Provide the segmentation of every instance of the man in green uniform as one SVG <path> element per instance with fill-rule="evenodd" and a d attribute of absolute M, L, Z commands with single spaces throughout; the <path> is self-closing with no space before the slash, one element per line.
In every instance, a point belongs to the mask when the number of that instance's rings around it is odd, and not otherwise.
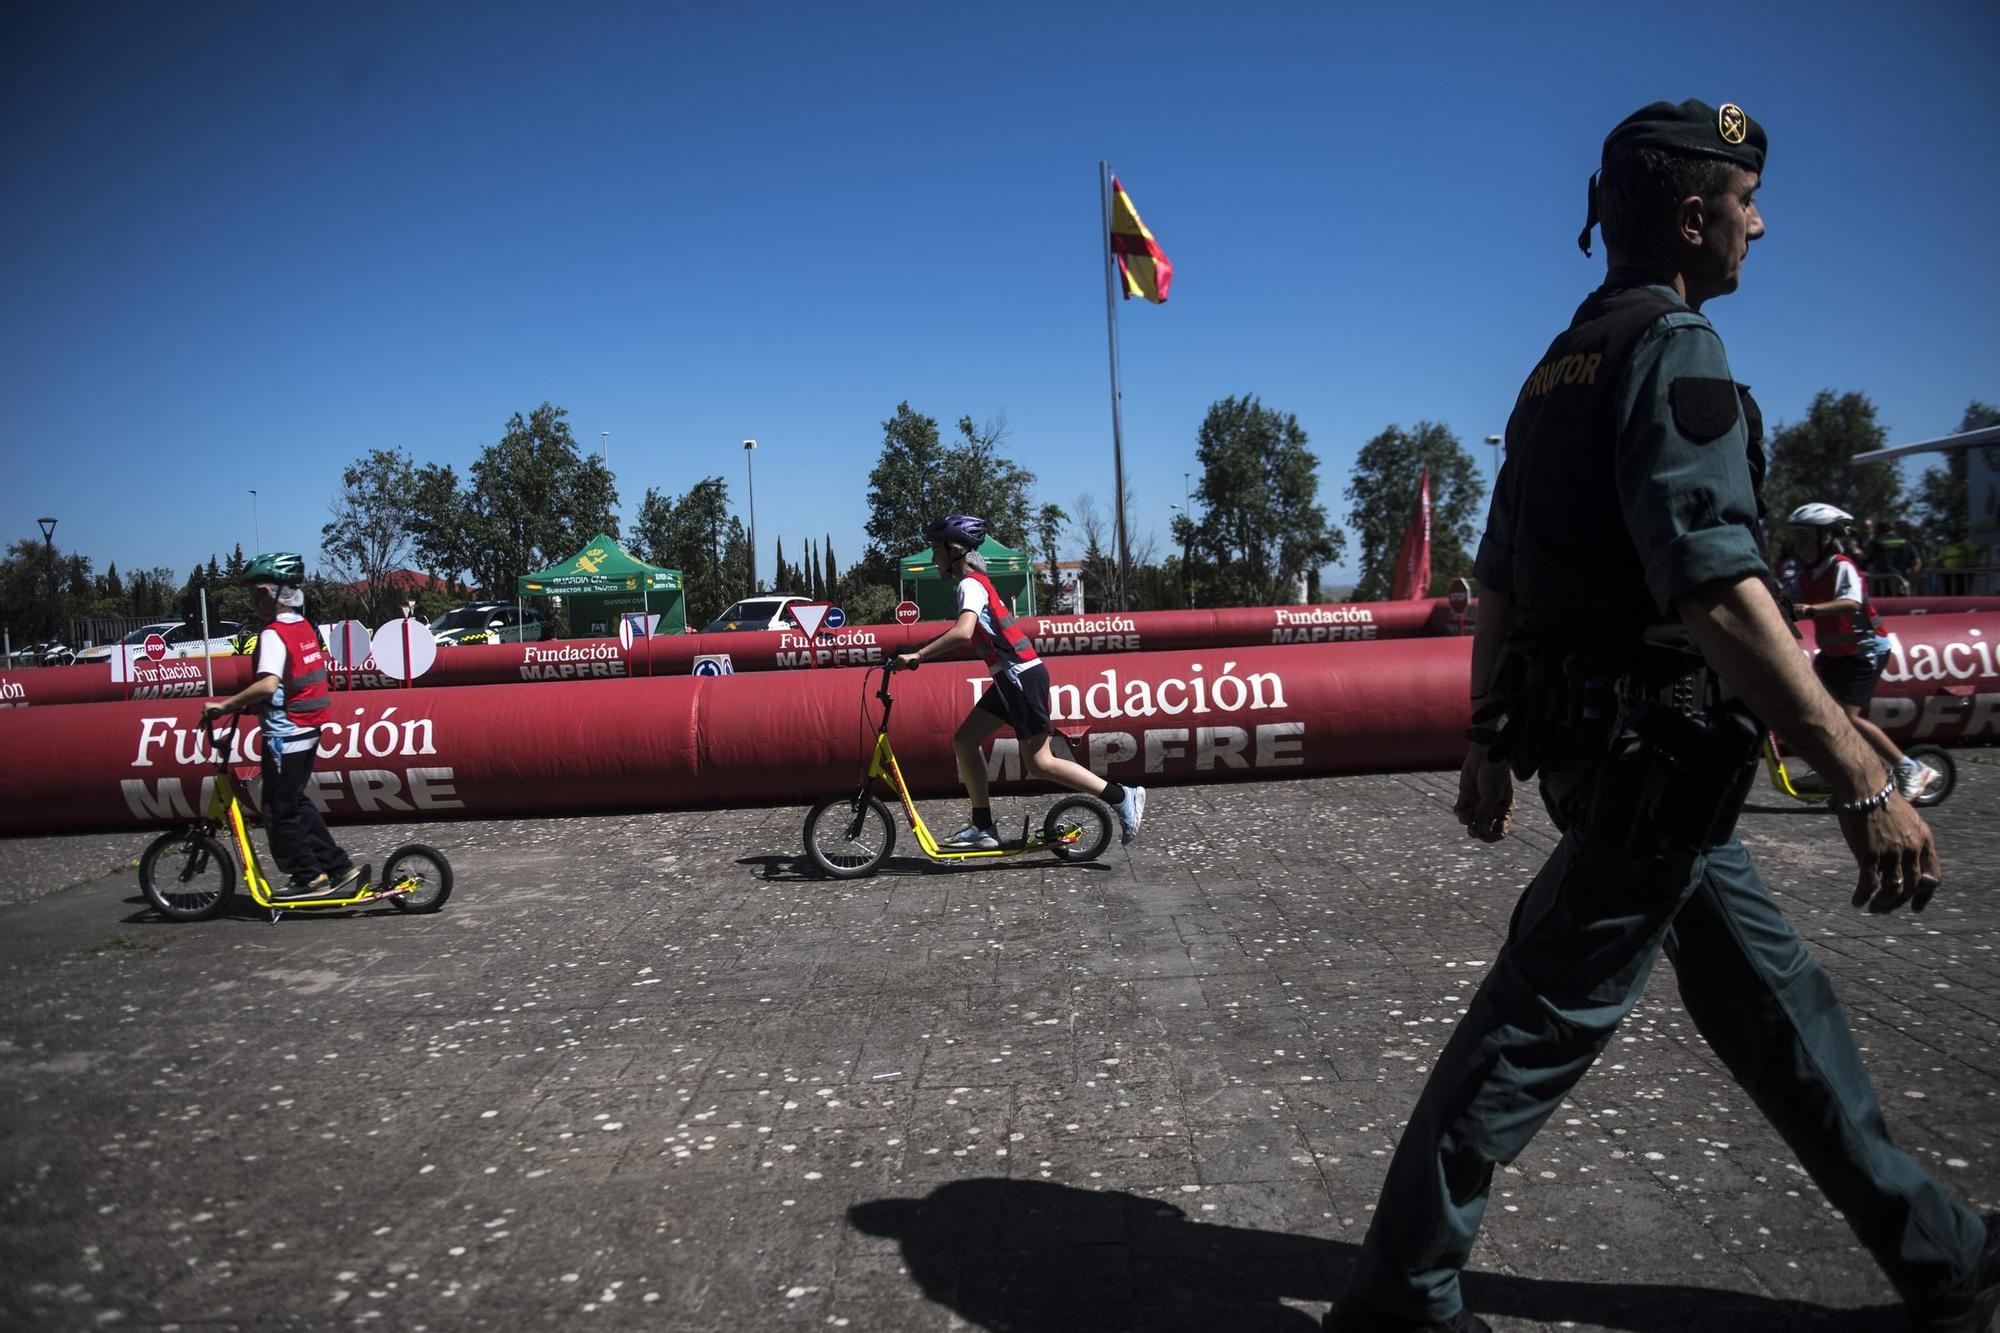
<path fill-rule="evenodd" d="M 1985 1331 L 2000 1297 L 2000 1214 L 1981 1220 L 1895 1145 L 1829 981 L 1767 894 L 1732 828 L 1752 774 L 1762 719 L 1834 785 L 1840 828 L 1859 865 L 1855 903 L 1879 912 L 1925 906 L 1941 877 L 1931 833 L 1805 663 L 1769 590 L 1757 492 L 1763 461 L 1754 412 L 1701 305 L 1736 289 L 1749 244 L 1765 233 L 1755 202 L 1767 137 L 1737 105 L 1650 104 L 1608 136 L 1581 245 L 1601 218 L 1610 271 L 1527 378 L 1508 424 L 1505 457 L 1476 564 L 1482 592 L 1472 671 L 1475 726 L 1455 813 L 1474 838 L 1498 842 L 1510 829 L 1514 778 L 1539 772 L 1543 800 L 1564 837 L 1516 906 L 1506 943 L 1431 1074 L 1395 1154 L 1360 1257 L 1326 1323 L 1339 1333 L 1487 1330 L 1463 1304 L 1459 1287 L 1496 1167 L 1519 1155 L 1609 1041 L 1665 949 L 1691 1019 L 1891 1278 L 1917 1330 Z"/>

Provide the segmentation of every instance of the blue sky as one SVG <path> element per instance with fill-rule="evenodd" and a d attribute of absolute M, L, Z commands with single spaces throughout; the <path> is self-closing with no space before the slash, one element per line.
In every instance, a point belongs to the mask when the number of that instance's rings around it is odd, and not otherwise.
<path fill-rule="evenodd" d="M 58 515 L 58 545 L 122 567 L 190 564 L 253 538 L 252 485 L 263 544 L 313 558 L 342 465 L 375 446 L 465 466 L 515 412 L 552 400 L 592 448 L 606 429 L 627 519 L 649 485 L 673 492 L 720 473 L 743 504 L 743 437 L 755 437 L 760 546 L 828 533 L 843 560 L 858 554 L 881 423 L 902 399 L 939 419 L 1007 417 L 1011 450 L 1051 502 L 1112 493 L 1097 161 L 1109 159 L 1177 268 L 1171 302 L 1120 309 L 1127 465 L 1138 493 L 1133 525 L 1162 544 L 1207 405 L 1246 392 L 1299 417 L 1321 459 L 1322 499 L 1337 518 L 1355 451 L 1389 423 L 1446 422 L 1485 465 L 1521 379 L 1602 270 L 1573 246 L 1603 133 L 1654 98 L 1740 102 L 1770 132 L 1765 221 L 1739 293 L 1707 308 L 1771 420 L 1796 420 L 1819 388 L 1865 391 L 1897 441 L 1950 431 L 1969 399 L 2000 400 L 2000 84 L 1990 76 L 2000 17 L 1994 5 L 1599 6 L 1071 5 L 177 5 L 44 3 L 0 8 L 0 358 L 8 420 L 0 536 L 35 536 L 37 515 Z"/>

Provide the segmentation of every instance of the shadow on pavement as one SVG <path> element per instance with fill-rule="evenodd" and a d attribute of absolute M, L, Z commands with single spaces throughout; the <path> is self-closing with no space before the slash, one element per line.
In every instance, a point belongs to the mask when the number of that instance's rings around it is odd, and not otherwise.
<path fill-rule="evenodd" d="M 983 1178 L 947 1183 L 922 1198 L 888 1198 L 850 1208 L 850 1224 L 869 1234 L 897 1239 L 910 1275 L 928 1297 L 982 1328 L 1022 1333 L 1082 1333 L 1086 1330 L 1227 1330 L 1231 1333 L 1310 1333 L 1319 1323 L 1283 1300 L 1330 1304 L 1358 1253 L 1358 1246 L 1313 1237 L 1193 1222 L 1175 1205 L 1118 1191 L 1090 1191 L 1048 1182 Z M 1757 1294 L 1679 1285 L 1622 1285 L 1469 1272 L 1463 1280 L 1467 1304 L 1483 1315 L 1567 1325 L 1599 1326 L 1628 1333 L 1684 1333 L 1692 1329 L 1768 1333 L 1807 1329 L 1883 1333 L 1902 1328 L 1900 1307 L 1839 1310 Z"/>
<path fill-rule="evenodd" d="M 1101 861 L 1072 864 L 1059 862 L 1053 856 L 1002 858 L 962 863 L 940 863 L 921 856 L 900 856 L 890 855 L 868 878 L 964 873 L 974 870 L 984 873 L 1015 873 L 1046 870 L 1057 864 L 1068 870 L 1104 873 L 1116 868 Z M 803 855 L 761 855 L 739 858 L 736 865 L 761 868 L 760 880 L 779 883 L 808 882 L 824 884 L 840 883 L 821 874 L 811 860 Z"/>

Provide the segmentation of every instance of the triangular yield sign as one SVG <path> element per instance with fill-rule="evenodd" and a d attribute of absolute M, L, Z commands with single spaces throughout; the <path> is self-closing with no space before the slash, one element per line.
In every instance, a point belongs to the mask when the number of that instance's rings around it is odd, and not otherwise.
<path fill-rule="evenodd" d="M 808 639 L 816 637 L 831 607 L 831 603 L 794 603 L 788 609 Z"/>

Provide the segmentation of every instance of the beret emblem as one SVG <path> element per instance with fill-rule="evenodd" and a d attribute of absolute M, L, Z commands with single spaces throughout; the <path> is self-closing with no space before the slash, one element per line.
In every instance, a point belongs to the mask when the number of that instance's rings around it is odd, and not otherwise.
<path fill-rule="evenodd" d="M 1746 113 L 1734 103 L 1724 103 L 1719 109 L 1717 115 L 1718 131 L 1722 139 L 1728 144 L 1737 145 L 1743 144 L 1747 136 L 1748 119 Z"/>

